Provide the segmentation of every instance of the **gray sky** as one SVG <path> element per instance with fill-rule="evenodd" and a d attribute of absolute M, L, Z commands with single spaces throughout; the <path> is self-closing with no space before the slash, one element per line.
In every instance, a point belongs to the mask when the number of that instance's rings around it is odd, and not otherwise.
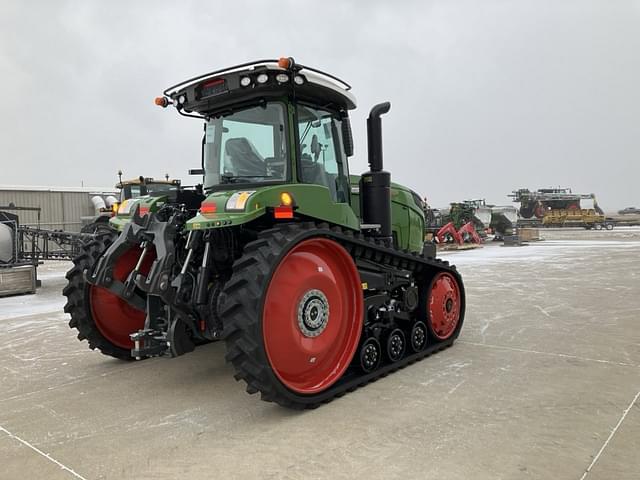
<path fill-rule="evenodd" d="M 603 208 L 610 210 L 640 203 L 640 0 L 506 0 L 385 2 L 179 1 L 35 1 L 3 0 L 0 4 L 0 86 L 3 95 L 0 122 L 0 184 L 66 185 L 114 185 L 119 167 L 127 177 L 172 175 L 188 182 L 185 170 L 199 166 L 201 122 L 180 117 L 172 109 L 162 110 L 152 104 L 165 87 L 197 74 L 249 60 L 293 55 L 300 62 L 332 72 L 351 83 L 360 106 L 352 115 L 356 148 L 350 171 L 358 174 L 366 169 L 365 119 L 372 104 L 389 99 L 393 110 L 383 119 L 385 164 L 393 179 L 422 193 L 436 207 L 468 198 L 485 198 L 492 203 L 508 203 L 507 193 L 519 187 L 571 186 L 574 191 L 596 193 Z"/>

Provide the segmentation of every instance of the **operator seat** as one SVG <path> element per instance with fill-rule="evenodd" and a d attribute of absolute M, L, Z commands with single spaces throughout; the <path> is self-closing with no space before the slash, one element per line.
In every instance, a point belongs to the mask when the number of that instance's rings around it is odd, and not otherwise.
<path fill-rule="evenodd" d="M 306 154 L 303 154 L 301 160 L 303 182 L 313 184 L 326 186 L 329 190 L 331 198 L 335 201 L 338 201 L 336 180 L 337 176 L 327 173 L 321 164 L 312 160 L 310 155 Z"/>
<path fill-rule="evenodd" d="M 246 137 L 230 138 L 225 143 L 225 166 L 229 167 L 233 175 L 244 176 L 266 176 L 267 171 L 264 159 L 257 151 L 253 144 Z"/>

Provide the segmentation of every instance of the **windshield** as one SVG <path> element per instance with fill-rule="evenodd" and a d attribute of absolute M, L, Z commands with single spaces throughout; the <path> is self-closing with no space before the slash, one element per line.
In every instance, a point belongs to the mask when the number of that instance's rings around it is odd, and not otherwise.
<path fill-rule="evenodd" d="M 210 119 L 206 124 L 203 153 L 205 174 L 204 183 L 206 189 L 220 184 L 241 183 L 252 183 L 282 181 L 287 179 L 287 141 L 285 131 L 286 110 L 284 104 L 273 102 Z"/>
<path fill-rule="evenodd" d="M 168 192 L 177 190 L 177 186 L 173 184 L 161 183 L 154 184 L 153 182 L 148 184 L 140 185 L 124 185 L 120 192 L 120 202 L 124 201 L 125 199 L 138 198 L 145 195 L 157 196 Z"/>

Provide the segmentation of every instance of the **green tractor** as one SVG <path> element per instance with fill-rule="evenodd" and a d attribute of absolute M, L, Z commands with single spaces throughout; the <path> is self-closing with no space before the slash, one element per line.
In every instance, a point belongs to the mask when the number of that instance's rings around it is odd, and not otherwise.
<path fill-rule="evenodd" d="M 462 280 L 455 267 L 435 258 L 434 245 L 423 243 L 424 219 L 421 197 L 405 187 L 392 183 L 382 164 L 381 115 L 390 110 L 389 102 L 374 106 L 367 121 L 369 171 L 360 176 L 349 176 L 348 159 L 354 152 L 348 112 L 357 106 L 348 84 L 325 72 L 283 58 L 248 63 L 202 75 L 168 88 L 155 102 L 164 108 L 172 104 L 180 115 L 203 120 L 202 167 L 189 173 L 202 176 L 202 186 L 191 189 L 181 187 L 170 196 L 145 196 L 125 202 L 110 221 L 114 230 L 85 242 L 67 277 L 65 311 L 71 315 L 70 326 L 78 330 L 78 338 L 105 354 L 125 360 L 182 355 L 207 342 L 222 339 L 227 347 L 226 359 L 234 365 L 237 379 L 245 380 L 248 393 L 260 392 L 263 400 L 298 409 L 313 407 L 451 345 L 459 334 L 464 319 L 465 297 Z"/>

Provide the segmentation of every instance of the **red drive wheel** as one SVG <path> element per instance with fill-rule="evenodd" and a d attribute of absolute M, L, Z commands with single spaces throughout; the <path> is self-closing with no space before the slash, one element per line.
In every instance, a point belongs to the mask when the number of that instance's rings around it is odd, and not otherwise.
<path fill-rule="evenodd" d="M 577 203 L 572 203 L 567 206 L 568 211 L 569 210 L 578 210 L 579 208 L 579 204 Z"/>
<path fill-rule="evenodd" d="M 541 219 L 544 217 L 545 211 L 545 207 L 542 205 L 544 204 L 538 204 L 535 209 L 534 212 L 535 216 L 539 219 Z"/>
<path fill-rule="evenodd" d="M 441 272 L 434 277 L 431 283 L 428 291 L 426 309 L 427 317 L 426 322 L 430 335 L 441 341 L 447 340 L 455 333 L 460 321 L 462 308 L 460 287 L 455 277 L 449 273 L 445 272 Z"/>
<path fill-rule="evenodd" d="M 134 346 L 129 335 L 144 327 L 145 317 L 145 312 L 137 309 L 110 291 L 101 287 L 89 286 L 89 301 L 92 317 L 99 332 L 110 342 L 123 349 L 130 349 Z M 124 281 L 134 268 L 142 252 L 140 248 L 131 248 L 120 257 L 114 267 L 113 271 L 115 280 Z M 140 269 L 141 274 L 147 275 L 155 256 L 155 252 L 149 250 Z"/>
<path fill-rule="evenodd" d="M 301 394 L 314 394 L 326 390 L 340 378 L 350 363 L 357 349 L 363 325 L 363 302 L 360 279 L 355 263 L 345 249 L 334 241 L 324 238 L 312 238 L 298 243 L 283 257 L 273 274 L 264 297 L 262 324 L 263 341 L 270 366 L 277 377 L 288 389 Z"/>

